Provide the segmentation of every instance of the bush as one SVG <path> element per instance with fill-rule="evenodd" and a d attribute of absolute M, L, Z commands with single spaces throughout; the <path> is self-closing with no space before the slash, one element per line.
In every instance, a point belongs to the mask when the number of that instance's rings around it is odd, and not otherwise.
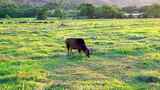
<path fill-rule="evenodd" d="M 48 10 L 44 8 L 42 8 L 38 10 L 37 13 L 37 20 L 43 20 L 47 19 L 48 14 Z"/>
<path fill-rule="evenodd" d="M 99 7 L 95 7 L 91 4 L 81 4 L 79 7 L 79 12 L 80 10 L 79 16 L 83 17 L 94 18 L 119 18 L 123 17 L 123 11 L 119 8 L 115 6 L 111 6 L 105 5 Z"/>
<path fill-rule="evenodd" d="M 123 14 L 123 13 L 120 8 L 116 7 L 117 6 L 113 6 L 103 5 L 105 6 L 97 7 L 95 11 L 96 11 L 95 14 L 96 17 L 99 18 L 121 18 Z"/>
<path fill-rule="evenodd" d="M 145 17 L 158 18 L 160 17 L 160 5 L 156 4 L 149 6 L 147 6 L 143 7 L 144 13 L 144 15 Z"/>
<path fill-rule="evenodd" d="M 60 9 L 56 9 L 54 12 L 53 16 L 55 17 L 64 18 L 65 17 L 65 13 L 61 10 Z"/>
<path fill-rule="evenodd" d="M 6 18 L 6 16 L 9 16 L 14 18 L 23 17 L 35 17 L 36 15 L 36 7 L 35 7 L 28 5 L 20 5 L 13 3 L 0 3 L 0 10 L 1 14 L 0 12 L 0 18 Z"/>
<path fill-rule="evenodd" d="M 79 9 L 80 12 L 79 13 L 80 16 L 87 16 L 89 18 L 93 18 L 94 16 L 95 11 L 95 7 L 91 4 L 81 4 L 78 9 Z"/>
<path fill-rule="evenodd" d="M 12 18 L 8 15 L 6 15 L 5 17 L 6 19 L 10 19 Z"/>

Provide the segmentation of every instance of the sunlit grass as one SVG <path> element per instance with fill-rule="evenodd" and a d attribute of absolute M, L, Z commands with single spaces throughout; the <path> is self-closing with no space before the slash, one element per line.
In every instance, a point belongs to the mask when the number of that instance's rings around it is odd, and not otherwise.
<path fill-rule="evenodd" d="M 43 21 L 38 21 L 30 18 L 28 19 L 20 19 L 0 20 L 4 23 L 0 25 L 0 89 L 11 90 L 15 89 L 24 90 L 39 90 L 43 89 L 50 90 L 113 90 L 159 90 L 160 88 L 160 45 L 160 19 L 109 19 L 73 20 L 63 20 L 66 26 L 60 26 L 61 21 L 54 19 L 47 20 Z M 72 56 L 67 56 L 64 40 L 69 37 L 80 37 L 84 38 L 88 46 L 93 48 L 93 52 L 90 58 L 85 57 L 84 53 L 79 54 L 75 50 Z"/>

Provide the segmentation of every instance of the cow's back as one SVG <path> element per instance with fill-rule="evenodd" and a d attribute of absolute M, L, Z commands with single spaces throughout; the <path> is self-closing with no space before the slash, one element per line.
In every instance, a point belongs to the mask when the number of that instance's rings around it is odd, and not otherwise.
<path fill-rule="evenodd" d="M 65 42 L 66 44 L 67 45 L 71 48 L 75 49 L 84 48 L 85 47 L 85 43 L 83 39 L 81 38 L 68 38 L 68 40 L 67 38 Z"/>

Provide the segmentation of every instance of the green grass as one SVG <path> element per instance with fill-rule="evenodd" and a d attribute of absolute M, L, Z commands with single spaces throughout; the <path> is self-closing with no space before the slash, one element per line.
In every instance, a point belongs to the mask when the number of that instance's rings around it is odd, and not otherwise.
<path fill-rule="evenodd" d="M 67 26 L 60 26 L 60 21 L 53 19 L 48 20 L 44 21 L 38 21 L 28 18 L 30 19 L 19 19 L 1 20 L 0 29 L 0 89 L 9 90 L 40 90 L 44 89 L 49 90 L 160 90 L 160 19 L 117 19 L 81 20 L 62 20 Z M 65 47 L 64 40 L 69 37 L 80 37 L 84 38 L 88 46 L 93 48 L 93 53 L 90 58 L 85 57 L 84 53 L 78 54 L 75 50 L 73 56 L 68 56 Z"/>

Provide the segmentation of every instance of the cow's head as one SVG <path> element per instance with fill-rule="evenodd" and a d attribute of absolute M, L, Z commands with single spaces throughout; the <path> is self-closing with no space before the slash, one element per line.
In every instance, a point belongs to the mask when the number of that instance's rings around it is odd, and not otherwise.
<path fill-rule="evenodd" d="M 90 49 L 86 48 L 84 52 L 89 59 L 90 56 Z"/>

